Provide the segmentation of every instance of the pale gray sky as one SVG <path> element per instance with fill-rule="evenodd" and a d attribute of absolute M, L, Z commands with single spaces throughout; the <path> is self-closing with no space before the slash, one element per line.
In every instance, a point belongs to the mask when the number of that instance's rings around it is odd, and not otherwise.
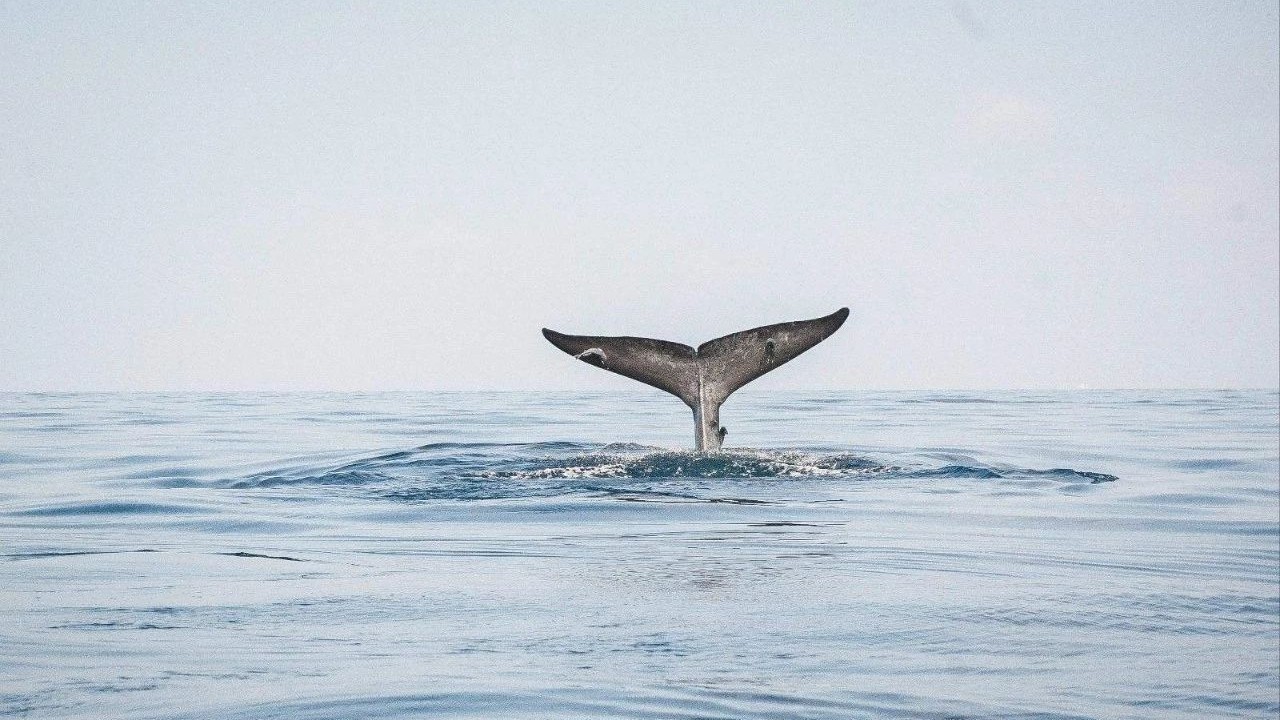
<path fill-rule="evenodd" d="M 577 333 L 642 335 L 692 343 L 750 326 L 853 309 L 845 329 L 804 358 L 755 384 L 768 388 L 1069 387 L 1273 387 L 1278 383 L 1280 232 L 1276 2 L 510 3 L 2 3 L 0 19 L 0 389 L 342 389 L 632 387 L 632 382 L 571 361 L 541 338 L 541 326 Z"/>

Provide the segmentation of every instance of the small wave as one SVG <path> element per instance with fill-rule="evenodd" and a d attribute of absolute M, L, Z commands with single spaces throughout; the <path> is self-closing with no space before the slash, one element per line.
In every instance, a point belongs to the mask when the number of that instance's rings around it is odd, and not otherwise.
<path fill-rule="evenodd" d="M 110 515 L 157 515 L 188 514 L 200 512 L 196 507 L 185 505 L 139 502 L 130 502 L 119 501 L 113 502 L 77 503 L 33 508 L 14 511 L 7 514 L 18 516 L 51 517 L 99 516 Z"/>
<path fill-rule="evenodd" d="M 132 550 L 79 550 L 57 551 L 45 551 L 14 553 L 2 556 L 12 561 L 46 559 L 95 555 L 137 553 L 154 553 L 159 551 L 154 549 L 144 548 Z"/>
<path fill-rule="evenodd" d="M 89 622 L 75 622 L 49 626 L 49 629 L 101 630 L 163 630 L 184 629 L 190 626 L 141 622 L 123 621 L 93 621 Z"/>
<path fill-rule="evenodd" d="M 1200 472 L 1220 470 L 1242 470 L 1251 469 L 1253 464 L 1247 461 L 1228 458 L 1203 458 L 1177 462 L 1173 465 L 1180 470 L 1195 472 Z"/>
<path fill-rule="evenodd" d="M 306 560 L 289 556 L 274 555 L 255 553 L 244 551 L 238 551 L 236 552 L 231 552 L 217 553 L 220 555 L 243 558 L 268 559 L 295 562 L 306 562 Z"/>
<path fill-rule="evenodd" d="M 66 417 L 66 413 L 59 411 L 9 411 L 7 412 L 0 412 L 0 419 L 40 419 Z"/>
<path fill-rule="evenodd" d="M 935 396 L 907 399 L 901 402 L 912 404 L 923 403 L 956 404 L 999 404 L 1003 401 L 983 397 L 955 396 L 945 395 L 947 396 Z"/>
<path fill-rule="evenodd" d="M 1058 468 L 1047 470 L 1023 470 L 1022 472 L 1029 476 L 1037 476 L 1066 481 L 1086 480 L 1091 484 L 1114 482 L 1118 480 L 1117 476 L 1103 473 L 1084 471 L 1067 468 Z"/>
<path fill-rule="evenodd" d="M 926 478 L 959 478 L 992 479 L 1002 478 L 1003 475 L 989 468 L 963 465 L 947 465 L 941 467 L 918 470 L 911 473 L 913 477 Z"/>
<path fill-rule="evenodd" d="M 230 482 L 227 486 L 238 489 L 265 488 L 299 485 L 357 486 L 389 482 L 395 480 L 394 476 L 375 471 L 343 470 L 310 474 L 278 474 L 268 473 L 255 475 L 244 479 Z"/>
<path fill-rule="evenodd" d="M 932 717 L 936 714 L 918 712 L 922 698 L 888 692 L 793 694 L 774 691 L 718 688 L 711 684 L 691 687 L 590 689 L 549 687 L 531 691 L 462 690 L 443 688 L 429 693 L 408 695 L 305 697 L 286 701 L 246 703 L 218 710 L 219 717 L 229 718 L 325 720 L 356 717 L 522 718 L 542 717 L 578 720 L 589 718 L 666 718 L 686 720 L 738 720 L 786 717 L 825 719 L 868 717 Z M 675 642 L 660 638 L 638 640 L 628 651 L 665 662 L 683 657 L 690 652 Z M 991 708 L 952 703 L 960 717 L 994 716 Z M 1043 720 L 1066 720 L 1072 716 L 1040 712 L 1034 716 Z M 193 712 L 171 716 L 175 718 L 199 718 L 203 714 Z"/>

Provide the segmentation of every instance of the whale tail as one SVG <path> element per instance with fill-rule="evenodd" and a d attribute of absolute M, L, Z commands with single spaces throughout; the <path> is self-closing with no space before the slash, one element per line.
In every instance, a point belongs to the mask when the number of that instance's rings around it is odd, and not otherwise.
<path fill-rule="evenodd" d="M 719 408 L 733 392 L 755 379 L 793 359 L 833 334 L 848 318 L 849 308 L 842 309 L 820 318 L 775 324 L 738 332 L 708 341 L 695 348 L 679 343 L 638 337 L 569 335 L 543 328 L 543 336 L 559 349 L 587 363 L 659 388 L 676 396 L 693 410 L 695 417 L 695 444 L 698 451 L 718 451 L 727 432 L 719 423 Z"/>

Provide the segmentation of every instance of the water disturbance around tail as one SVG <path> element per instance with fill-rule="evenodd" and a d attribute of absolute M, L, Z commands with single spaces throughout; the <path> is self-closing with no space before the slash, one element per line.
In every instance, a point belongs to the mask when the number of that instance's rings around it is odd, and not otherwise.
<path fill-rule="evenodd" d="M 0 717 L 79 718 L 951 718 L 1257 718 L 1280 714 L 1280 589 L 1280 397 L 1273 391 L 1178 391 L 755 393 L 748 387 L 725 403 L 719 419 L 731 429 L 723 453 L 688 452 L 689 410 L 663 393 L 498 393 L 0 394 Z"/>

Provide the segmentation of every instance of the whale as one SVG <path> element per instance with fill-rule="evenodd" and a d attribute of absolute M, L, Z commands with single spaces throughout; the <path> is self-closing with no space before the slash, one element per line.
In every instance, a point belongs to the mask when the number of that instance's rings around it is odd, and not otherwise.
<path fill-rule="evenodd" d="M 844 307 L 828 315 L 818 318 L 773 324 L 733 333 L 703 343 L 696 348 L 676 342 L 629 336 L 570 335 L 543 328 L 542 333 L 551 344 L 580 361 L 666 391 L 683 401 L 693 412 L 695 449 L 699 452 L 718 452 L 722 447 L 728 430 L 720 424 L 720 407 L 733 392 L 759 377 L 787 363 L 832 335 L 847 319 L 850 310 Z"/>

